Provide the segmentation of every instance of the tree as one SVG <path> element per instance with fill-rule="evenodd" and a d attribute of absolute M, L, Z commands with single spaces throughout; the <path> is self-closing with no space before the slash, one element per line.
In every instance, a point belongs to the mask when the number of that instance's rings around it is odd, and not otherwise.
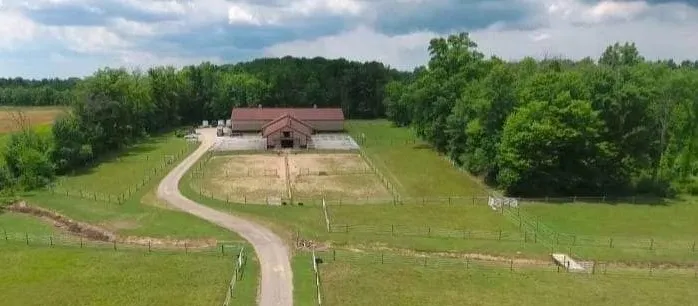
<path fill-rule="evenodd" d="M 609 177 L 613 147 L 602 139 L 603 122 L 592 108 L 590 102 L 572 99 L 570 93 L 562 93 L 553 101 L 533 101 L 518 109 L 505 123 L 497 161 L 500 170 L 496 181 L 510 194 L 527 196 L 544 194 L 549 195 L 590 194 L 612 187 L 612 181 Z"/>

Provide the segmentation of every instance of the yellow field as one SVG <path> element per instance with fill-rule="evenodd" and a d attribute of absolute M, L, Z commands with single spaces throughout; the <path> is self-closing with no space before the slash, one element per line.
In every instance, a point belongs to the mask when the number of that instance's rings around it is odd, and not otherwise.
<path fill-rule="evenodd" d="M 21 129 L 21 124 L 26 124 L 27 127 L 32 126 L 45 125 L 53 123 L 57 117 L 67 112 L 67 108 L 61 107 L 0 107 L 0 134 L 4 133 L 13 132 Z"/>

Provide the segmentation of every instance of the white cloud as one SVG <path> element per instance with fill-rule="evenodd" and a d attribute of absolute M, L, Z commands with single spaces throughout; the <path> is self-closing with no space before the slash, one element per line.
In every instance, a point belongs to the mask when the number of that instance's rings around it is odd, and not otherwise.
<path fill-rule="evenodd" d="M 20 13 L 13 11 L 0 11 L 0 50 L 16 49 L 22 46 L 21 44 L 29 42 L 33 40 L 37 34 L 38 26 L 33 22 Z"/>
<path fill-rule="evenodd" d="M 245 2 L 233 3 L 229 4 L 228 13 L 229 23 L 234 24 L 265 25 L 277 25 L 292 20 L 296 20 L 315 15 L 319 15 L 326 14 L 344 16 L 357 16 L 364 12 L 367 8 L 366 3 L 353 0 L 299 0 L 297 1 L 291 1 L 287 4 L 283 6 L 274 6 L 250 4 Z"/>
<path fill-rule="evenodd" d="M 91 53 L 107 53 L 134 46 L 133 44 L 111 31 L 105 27 L 98 26 L 92 27 L 65 26 L 59 27 L 51 26 L 46 29 L 50 37 L 53 37 L 64 43 L 65 47 L 76 52 Z"/>
<path fill-rule="evenodd" d="M 436 33 L 426 32 L 417 32 L 404 35 L 390 36 L 378 33 L 367 27 L 361 26 L 353 30 L 341 33 L 337 35 L 323 37 L 313 40 L 300 40 L 278 44 L 265 49 L 264 54 L 270 56 L 283 56 L 287 55 L 311 57 L 320 56 L 330 58 L 344 58 L 362 61 L 369 61 L 374 60 L 382 62 L 395 68 L 410 69 L 416 64 L 425 63 L 428 57 L 426 51 L 430 39 L 438 35 Z"/>
<path fill-rule="evenodd" d="M 540 12 L 555 20 L 546 27 L 528 30 L 515 30 L 494 26 L 480 30 L 470 31 L 471 38 L 478 43 L 480 51 L 488 55 L 495 55 L 508 59 L 520 59 L 527 56 L 540 58 L 548 56 L 562 56 L 575 59 L 587 57 L 597 58 L 607 46 L 616 42 L 635 41 L 642 55 L 649 59 L 672 58 L 679 60 L 686 59 L 698 59 L 698 13 L 696 9 L 678 5 L 665 5 L 660 8 L 668 12 L 681 12 L 685 16 L 690 16 L 679 23 L 662 21 L 651 17 L 628 20 L 632 16 L 636 16 L 647 11 L 647 6 L 633 3 L 614 3 L 606 2 L 593 6 L 585 6 L 578 2 L 569 0 L 557 1 L 541 0 L 549 4 Z M 417 32 L 405 35 L 387 36 L 366 27 L 360 27 L 355 30 L 311 40 L 301 40 L 278 44 L 265 49 L 265 55 L 276 56 L 292 55 L 309 57 L 320 56 L 335 58 L 342 57 L 359 60 L 377 60 L 398 68 L 409 69 L 426 63 L 428 58 L 427 46 L 430 39 L 436 36 L 448 35 L 448 33 Z M 612 23 L 604 22 L 608 17 L 624 19 Z"/>
<path fill-rule="evenodd" d="M 142 69 L 154 66 L 171 66 L 180 67 L 191 64 L 197 64 L 206 61 L 214 63 L 221 63 L 224 61 L 219 57 L 189 57 L 167 56 L 161 56 L 155 53 L 140 51 L 123 51 L 116 57 L 115 64 L 117 66 L 122 66 L 133 69 L 138 68 L 142 68 Z"/>

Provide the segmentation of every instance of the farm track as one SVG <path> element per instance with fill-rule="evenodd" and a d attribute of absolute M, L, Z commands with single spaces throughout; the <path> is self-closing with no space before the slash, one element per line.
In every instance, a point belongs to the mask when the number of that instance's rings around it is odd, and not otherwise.
<path fill-rule="evenodd" d="M 216 210 L 193 201 L 183 196 L 178 188 L 179 181 L 188 170 L 199 158 L 205 154 L 214 142 L 215 130 L 211 129 L 200 130 L 201 134 L 201 146 L 171 171 L 159 184 L 157 194 L 159 198 L 166 201 L 171 205 L 181 210 L 235 232 L 253 245 L 261 266 L 261 286 L 258 292 L 258 305 L 264 306 L 281 305 L 293 305 L 293 284 L 289 250 L 284 241 L 270 230 L 254 222 Z"/>

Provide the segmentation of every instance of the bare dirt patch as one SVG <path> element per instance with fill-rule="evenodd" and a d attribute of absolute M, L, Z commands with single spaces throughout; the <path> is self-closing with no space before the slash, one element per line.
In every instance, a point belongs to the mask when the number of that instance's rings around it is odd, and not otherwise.
<path fill-rule="evenodd" d="M 10 211 L 33 215 L 53 224 L 56 227 L 64 230 L 70 234 L 75 236 L 84 238 L 91 241 L 104 242 L 116 242 L 124 244 L 148 246 L 156 246 L 167 248 L 178 247 L 204 248 L 218 245 L 216 239 L 210 239 L 184 240 L 165 238 L 159 238 L 136 236 L 119 236 L 113 232 L 104 228 L 81 222 L 75 221 L 56 212 L 38 207 L 28 205 L 24 202 L 18 202 L 6 208 Z M 111 223 L 110 226 L 133 227 L 138 225 L 135 222 L 122 220 Z"/>
<path fill-rule="evenodd" d="M 295 202 L 313 202 L 323 198 L 329 201 L 342 201 L 346 203 L 380 203 L 389 202 L 393 197 L 359 154 L 313 154 L 309 153 L 289 154 L 280 152 L 267 154 L 238 154 L 212 157 L 208 162 L 202 174 L 192 180 L 192 187 L 201 193 L 234 203 L 273 204 L 273 202 L 288 198 L 289 194 L 285 176 L 288 171 L 291 191 L 291 195 Z M 289 160 L 287 171 L 285 159 Z"/>
<path fill-rule="evenodd" d="M 213 157 L 207 164 L 203 176 L 193 180 L 195 190 L 199 191 L 207 195 L 212 195 L 217 198 L 231 202 L 264 204 L 271 198 L 282 198 L 287 196 L 287 190 L 285 182 L 285 167 L 283 155 L 273 154 L 250 154 L 248 155 L 230 155 Z"/>
<path fill-rule="evenodd" d="M 294 199 L 305 199 L 310 200 L 324 198 L 331 201 L 341 200 L 347 203 L 385 202 L 393 198 L 390 192 L 384 187 L 379 179 L 359 154 L 290 154 L 289 163 Z"/>
<path fill-rule="evenodd" d="M 350 173 L 370 173 L 371 169 L 364 161 L 359 154 L 289 154 L 289 161 L 290 171 L 292 176 L 303 175 L 308 171 L 314 174 L 320 172 L 324 172 L 328 175 L 338 175 Z"/>

